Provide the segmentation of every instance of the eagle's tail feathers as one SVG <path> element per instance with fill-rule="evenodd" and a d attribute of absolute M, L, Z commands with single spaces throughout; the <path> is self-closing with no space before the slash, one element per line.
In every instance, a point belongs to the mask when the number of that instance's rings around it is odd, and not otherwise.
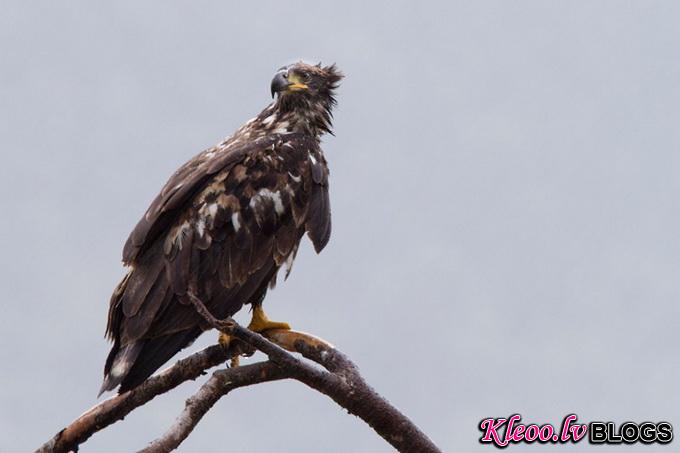
<path fill-rule="evenodd" d="M 104 391 L 112 390 L 122 382 L 134 364 L 142 349 L 143 342 L 138 341 L 127 345 L 120 349 L 118 345 L 114 345 L 107 360 L 105 378 L 98 395 L 99 397 Z"/>
<path fill-rule="evenodd" d="M 188 346 L 199 336 L 202 331 L 199 327 L 198 327 L 146 340 L 143 343 L 143 347 L 138 351 L 133 364 L 122 378 L 116 384 L 120 383 L 119 394 L 136 387 L 149 377 L 160 367 L 182 349 Z"/>

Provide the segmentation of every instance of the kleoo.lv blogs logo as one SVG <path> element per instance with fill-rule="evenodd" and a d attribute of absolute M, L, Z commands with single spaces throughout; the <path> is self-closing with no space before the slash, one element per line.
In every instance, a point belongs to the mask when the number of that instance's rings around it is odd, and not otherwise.
<path fill-rule="evenodd" d="M 482 435 L 479 440 L 481 444 L 490 444 L 499 448 L 504 448 L 513 443 L 577 443 L 585 439 L 592 444 L 631 444 L 635 443 L 648 444 L 655 443 L 666 444 L 671 442 L 673 438 L 673 426 L 668 422 L 636 422 L 628 421 L 618 425 L 614 422 L 594 421 L 587 423 L 579 423 L 576 413 L 567 415 L 558 426 L 547 423 L 539 425 L 535 423 L 523 424 L 521 414 L 514 414 L 507 418 L 484 418 L 479 425 Z"/>

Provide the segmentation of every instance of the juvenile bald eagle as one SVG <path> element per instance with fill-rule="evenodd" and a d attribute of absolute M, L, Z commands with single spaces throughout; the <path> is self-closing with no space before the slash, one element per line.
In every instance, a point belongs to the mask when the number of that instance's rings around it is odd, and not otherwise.
<path fill-rule="evenodd" d="M 331 230 L 327 165 L 320 146 L 320 136 L 331 131 L 332 108 L 335 104 L 334 91 L 343 75 L 333 66 L 309 65 L 301 62 L 279 69 L 271 83 L 273 102 L 224 141 L 202 152 L 179 168 L 168 181 L 129 236 L 123 251 L 123 262 L 130 269 L 111 297 L 106 334 L 113 344 L 105 364 L 103 385 L 100 393 L 120 385 L 119 393 L 136 387 L 179 351 L 194 341 L 208 326 L 189 303 L 188 292 L 199 297 L 215 317 L 224 318 L 232 316 L 246 304 L 252 304 L 253 314 L 249 329 L 259 332 L 274 328 L 289 328 L 287 324 L 270 321 L 261 308 L 268 288 L 275 282 L 278 269 L 285 264 L 288 274 L 303 235 L 307 233 L 317 253 L 327 244 Z"/>

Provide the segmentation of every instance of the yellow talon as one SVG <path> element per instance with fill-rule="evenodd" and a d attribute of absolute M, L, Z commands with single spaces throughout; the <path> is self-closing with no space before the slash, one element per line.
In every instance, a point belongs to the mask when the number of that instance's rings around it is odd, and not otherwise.
<path fill-rule="evenodd" d="M 218 342 L 223 348 L 228 349 L 231 345 L 234 340 L 234 338 L 222 332 L 221 331 L 218 337 Z M 238 367 L 240 363 L 239 355 L 235 355 L 230 358 L 230 367 Z"/>
<path fill-rule="evenodd" d="M 261 306 L 257 306 L 253 308 L 253 312 L 252 319 L 248 327 L 251 331 L 260 333 L 269 330 L 280 329 L 285 330 L 289 330 L 291 329 L 290 325 L 284 322 L 279 322 L 271 321 L 267 316 Z"/>
<path fill-rule="evenodd" d="M 224 333 L 220 332 L 219 336 L 218 337 L 218 342 L 221 346 L 225 348 L 225 349 L 229 347 L 230 343 L 231 343 L 232 337 Z"/>

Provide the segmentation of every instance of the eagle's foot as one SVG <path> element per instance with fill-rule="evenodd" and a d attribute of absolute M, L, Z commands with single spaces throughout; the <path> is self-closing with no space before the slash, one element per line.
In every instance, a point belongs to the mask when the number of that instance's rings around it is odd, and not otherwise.
<path fill-rule="evenodd" d="M 219 333 L 218 342 L 225 350 L 231 350 L 231 356 L 228 360 L 231 368 L 240 366 L 240 355 L 251 356 L 254 352 L 254 350 L 246 345 L 245 343 L 241 342 L 236 338 L 222 332 Z"/>
<path fill-rule="evenodd" d="M 276 322 L 269 319 L 261 306 L 255 306 L 253 309 L 252 319 L 248 327 L 249 330 L 259 333 L 269 330 L 279 329 L 284 330 L 290 330 L 291 328 L 289 324 L 284 322 Z"/>
<path fill-rule="evenodd" d="M 230 335 L 220 332 L 218 338 L 218 342 L 223 348 L 228 349 L 233 339 Z"/>

